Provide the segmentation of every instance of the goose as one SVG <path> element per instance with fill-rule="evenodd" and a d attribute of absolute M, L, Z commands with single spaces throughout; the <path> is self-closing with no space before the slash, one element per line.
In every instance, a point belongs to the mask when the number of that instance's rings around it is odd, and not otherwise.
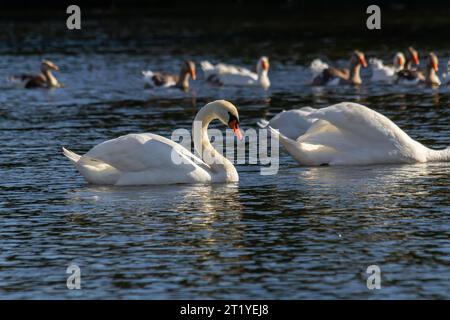
<path fill-rule="evenodd" d="M 43 87 L 48 88 L 62 87 L 63 85 L 56 79 L 52 73 L 52 70 L 59 71 L 59 67 L 52 62 L 48 60 L 43 60 L 41 63 L 41 73 L 37 74 L 26 74 L 16 75 L 9 78 L 11 83 L 20 87 L 26 88 L 26 89 Z"/>
<path fill-rule="evenodd" d="M 441 82 L 437 74 L 438 70 L 439 70 L 438 67 L 439 63 L 438 58 L 436 54 L 432 52 L 430 52 L 428 56 L 427 63 L 425 71 L 425 79 L 424 81 L 427 86 L 437 86 L 441 85 Z"/>
<path fill-rule="evenodd" d="M 195 150 L 201 158 L 196 156 L 181 145 L 167 138 L 151 133 L 129 134 L 99 144 L 82 156 L 78 155 L 63 147 L 63 154 L 74 164 L 76 168 L 87 181 L 93 184 L 122 186 L 137 185 L 154 185 L 188 183 L 206 183 L 237 182 L 239 178 L 236 169 L 230 161 L 213 148 L 208 137 L 207 130 L 210 122 L 217 119 L 231 128 L 238 139 L 242 140 L 242 135 L 239 128 L 239 117 L 237 108 L 230 102 L 223 100 L 218 100 L 207 104 L 197 112 L 193 125 L 193 137 Z"/>
<path fill-rule="evenodd" d="M 408 69 L 402 70 L 397 73 L 395 82 L 398 83 L 411 85 L 415 85 L 423 83 L 427 86 L 440 86 L 441 82 L 437 74 L 438 70 L 438 59 L 435 53 L 429 52 L 427 59 L 427 63 L 424 71 L 419 70 L 415 69 Z"/>
<path fill-rule="evenodd" d="M 405 61 L 405 57 L 403 53 L 397 52 L 395 56 L 394 55 L 393 65 L 384 65 L 382 61 L 374 58 L 369 61 L 371 65 L 372 69 L 372 73 L 371 82 L 379 82 L 392 83 L 396 78 L 396 73 L 404 68 Z"/>
<path fill-rule="evenodd" d="M 406 59 L 404 69 L 409 70 L 414 69 L 412 65 L 414 64 L 416 69 L 419 66 L 420 62 L 419 56 L 417 50 L 416 50 L 411 46 L 407 48 L 405 57 Z"/>
<path fill-rule="evenodd" d="M 404 68 L 398 71 L 393 82 L 408 85 L 416 85 L 420 82 L 425 80 L 424 76 L 421 71 L 418 70 L 418 65 L 419 67 L 420 61 L 419 56 L 417 51 L 411 46 L 407 48 L 405 56 L 406 61 L 405 62 Z"/>
<path fill-rule="evenodd" d="M 311 126 L 304 131 L 304 127 L 299 129 L 299 136 L 295 138 L 288 137 L 282 133 L 284 129 L 277 130 L 269 125 L 268 127 L 294 159 L 302 165 L 312 166 L 329 165 L 357 165 L 437 162 L 450 161 L 450 147 L 443 150 L 432 150 L 411 138 L 393 122 L 383 115 L 365 106 L 356 103 L 344 102 L 335 105 L 309 112 L 307 117 L 314 119 Z"/>
<path fill-rule="evenodd" d="M 342 69 L 330 67 L 323 69 L 321 73 L 314 78 L 311 85 L 320 85 L 335 84 L 338 78 L 338 84 L 348 84 L 359 85 L 363 83 L 360 76 L 360 66 L 367 67 L 367 65 L 364 54 L 358 50 L 354 50 L 351 57 L 348 69 Z"/>
<path fill-rule="evenodd" d="M 268 76 L 269 64 L 269 59 L 263 55 L 258 61 L 256 68 L 257 74 L 245 68 L 235 66 L 221 63 L 214 65 L 207 61 L 201 61 L 201 67 L 205 75 L 206 82 L 221 86 L 225 85 L 236 86 L 260 86 L 267 90 L 270 86 L 270 81 Z"/>
<path fill-rule="evenodd" d="M 189 89 L 189 78 L 196 80 L 196 72 L 195 63 L 191 61 L 186 60 L 181 64 L 180 71 L 179 75 L 166 73 L 154 72 L 150 71 L 152 70 L 142 71 L 144 79 L 145 87 L 148 88 L 158 87 L 171 88 L 178 88 L 185 91 Z"/>

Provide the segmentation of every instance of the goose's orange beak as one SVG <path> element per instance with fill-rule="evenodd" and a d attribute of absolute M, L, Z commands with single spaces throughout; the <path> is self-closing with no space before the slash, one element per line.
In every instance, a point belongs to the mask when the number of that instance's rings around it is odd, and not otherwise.
<path fill-rule="evenodd" d="M 195 69 L 191 69 L 191 72 L 190 73 L 193 80 L 196 80 L 196 70 Z"/>
<path fill-rule="evenodd" d="M 264 70 L 268 70 L 269 68 L 269 64 L 267 60 L 263 60 L 261 61 L 262 69 Z"/>
<path fill-rule="evenodd" d="M 364 57 L 362 57 L 358 60 L 360 60 L 360 64 L 365 68 L 367 67 L 367 63 Z"/>
<path fill-rule="evenodd" d="M 399 57 L 398 58 L 398 64 L 399 66 L 403 66 L 405 62 L 403 58 L 401 56 Z"/>
<path fill-rule="evenodd" d="M 229 126 L 233 131 L 236 136 L 239 140 L 242 140 L 243 138 L 242 134 L 239 128 L 239 121 L 238 123 L 237 119 L 232 119 L 228 124 Z"/>
<path fill-rule="evenodd" d="M 413 60 L 416 65 L 419 65 L 420 61 L 419 60 L 418 54 L 416 53 L 414 53 L 413 56 Z"/>
<path fill-rule="evenodd" d="M 433 60 L 432 66 L 435 72 L 439 71 L 438 70 L 438 64 L 434 61 Z"/>

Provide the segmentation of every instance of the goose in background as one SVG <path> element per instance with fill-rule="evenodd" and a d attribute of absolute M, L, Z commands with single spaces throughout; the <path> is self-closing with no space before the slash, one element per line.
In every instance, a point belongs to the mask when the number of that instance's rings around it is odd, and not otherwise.
<path fill-rule="evenodd" d="M 404 54 L 398 51 L 394 57 L 393 65 L 384 65 L 382 60 L 374 58 L 369 60 L 372 70 L 371 82 L 380 82 L 391 83 L 395 81 L 397 72 L 403 69 L 406 61 Z"/>
<path fill-rule="evenodd" d="M 411 46 L 407 48 L 405 56 L 406 59 L 404 69 L 409 70 L 413 69 L 417 69 L 420 63 L 419 55 L 417 51 Z"/>
<path fill-rule="evenodd" d="M 423 83 L 427 86 L 440 86 L 441 82 L 437 74 L 438 70 L 438 59 L 436 55 L 432 52 L 430 52 L 427 57 L 427 61 L 424 71 L 414 69 L 406 70 L 402 70 L 397 73 L 397 78 L 395 82 L 398 83 L 411 85 L 415 85 Z"/>
<path fill-rule="evenodd" d="M 221 86 L 260 86 L 267 90 L 270 86 L 270 81 L 268 76 L 269 64 L 269 59 L 263 55 L 258 61 L 256 68 L 256 73 L 253 72 L 245 68 L 221 63 L 214 65 L 207 61 L 201 61 L 201 67 L 205 75 L 206 82 Z"/>
<path fill-rule="evenodd" d="M 299 137 L 291 138 L 284 135 L 282 126 L 276 130 L 269 126 L 273 134 L 279 137 L 281 143 L 292 157 L 302 165 L 312 166 L 329 165 L 360 165 L 406 163 L 441 162 L 450 161 L 450 148 L 442 150 L 432 150 L 411 138 L 393 122 L 383 115 L 360 104 L 346 102 L 309 112 L 306 116 L 314 122 L 304 133 L 303 123 L 299 123 Z M 278 124 L 285 126 L 284 122 Z"/>
<path fill-rule="evenodd" d="M 63 148 L 63 153 L 75 166 L 80 173 L 89 183 L 104 185 L 151 185 L 189 183 L 205 183 L 236 182 L 240 179 L 234 165 L 212 146 L 208 137 L 207 130 L 210 122 L 217 119 L 232 129 L 238 138 L 243 139 L 239 127 L 239 117 L 237 109 L 232 103 L 224 100 L 218 100 L 207 104 L 199 110 L 194 120 L 192 133 L 195 149 L 200 157 L 196 156 L 181 145 L 161 136 L 152 133 L 130 134 L 101 143 L 82 156 Z"/>
<path fill-rule="evenodd" d="M 359 85 L 363 83 L 360 76 L 360 66 L 367 67 L 367 65 L 364 54 L 360 50 L 356 50 L 352 53 L 348 69 L 342 69 L 338 68 L 330 67 L 326 64 L 322 64 L 322 67 L 326 67 L 319 74 L 315 76 L 312 82 L 312 85 L 342 84 L 348 84 Z M 318 70 L 314 70 L 317 72 Z"/>
<path fill-rule="evenodd" d="M 54 88 L 63 86 L 55 77 L 52 73 L 52 71 L 60 71 L 59 67 L 52 62 L 48 60 L 43 60 L 41 63 L 41 73 L 35 74 L 23 74 L 11 76 L 9 79 L 10 83 L 16 86 L 28 89 L 33 88 Z"/>
<path fill-rule="evenodd" d="M 432 86 L 432 87 L 441 85 L 441 82 L 437 74 L 438 70 L 439 61 L 437 56 L 434 52 L 430 52 L 427 59 L 427 62 L 425 70 L 425 79 L 424 81 L 427 86 Z"/>
<path fill-rule="evenodd" d="M 169 88 L 178 88 L 185 91 L 189 89 L 189 82 L 190 78 L 196 81 L 196 72 L 195 63 L 191 61 L 185 60 L 181 65 L 180 71 L 179 75 L 166 73 L 148 71 L 142 71 L 146 88 L 160 87 Z"/>
<path fill-rule="evenodd" d="M 418 69 L 420 62 L 419 56 L 418 52 L 411 46 L 406 49 L 405 57 L 406 61 L 403 69 L 399 70 L 396 75 L 394 82 L 397 83 L 407 85 L 416 85 L 420 82 L 425 80 L 423 73 Z"/>

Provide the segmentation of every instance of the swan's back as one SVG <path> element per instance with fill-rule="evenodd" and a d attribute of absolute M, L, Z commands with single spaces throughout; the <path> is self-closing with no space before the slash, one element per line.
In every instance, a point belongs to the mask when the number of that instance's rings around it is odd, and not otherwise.
<path fill-rule="evenodd" d="M 301 163 L 309 165 L 334 164 L 356 164 L 426 162 L 428 149 L 411 138 L 388 118 L 364 106 L 354 103 L 341 103 L 318 110 L 310 115 L 318 119 L 305 133 L 297 139 L 293 156 Z"/>
<path fill-rule="evenodd" d="M 262 122 L 266 125 L 262 125 L 264 126 L 269 125 L 273 128 L 277 129 L 284 135 L 289 138 L 294 140 L 305 133 L 308 129 L 313 123 L 316 119 L 309 116 L 313 113 L 318 110 L 313 108 L 307 107 L 299 109 L 295 109 L 281 112 L 274 117 L 268 122 Z"/>
<path fill-rule="evenodd" d="M 130 134 L 101 143 L 93 148 L 76 162 L 77 168 L 89 182 L 99 184 L 130 185 L 157 184 L 204 182 L 212 181 L 208 167 L 197 157 L 180 145 L 171 140 L 155 134 L 144 133 L 142 134 Z"/>

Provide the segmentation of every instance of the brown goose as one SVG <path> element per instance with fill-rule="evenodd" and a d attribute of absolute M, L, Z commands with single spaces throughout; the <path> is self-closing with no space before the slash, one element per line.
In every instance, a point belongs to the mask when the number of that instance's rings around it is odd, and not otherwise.
<path fill-rule="evenodd" d="M 28 89 L 33 88 L 46 87 L 44 88 L 61 87 L 62 85 L 54 76 L 52 73 L 52 70 L 59 71 L 59 68 L 52 62 L 48 60 L 43 60 L 41 64 L 41 73 L 37 74 L 23 74 L 10 77 L 10 81 L 21 86 Z"/>
<path fill-rule="evenodd" d="M 323 69 L 321 73 L 314 78 L 312 84 L 315 85 L 325 85 L 333 80 L 337 80 L 339 84 L 347 84 L 360 85 L 362 82 L 360 75 L 360 66 L 367 67 L 367 65 L 364 54 L 358 50 L 354 50 L 350 60 L 349 69 L 342 69 L 331 67 Z"/>
<path fill-rule="evenodd" d="M 425 72 L 425 79 L 424 81 L 427 86 L 438 86 L 442 83 L 441 82 L 437 74 L 438 70 L 438 63 L 439 63 L 437 55 L 432 52 L 430 52 L 428 56 L 427 61 Z"/>
<path fill-rule="evenodd" d="M 145 85 L 146 88 L 161 87 L 175 87 L 186 91 L 189 87 L 189 80 L 191 76 L 194 81 L 196 78 L 196 70 L 194 62 L 190 61 L 184 61 L 181 65 L 181 69 L 179 75 L 162 73 L 158 72 L 147 71 L 143 71 L 142 73 L 144 77 Z"/>
<path fill-rule="evenodd" d="M 423 74 L 418 68 L 420 62 L 418 52 L 411 46 L 407 48 L 405 55 L 406 60 L 405 65 L 403 69 L 398 71 L 396 75 L 396 80 L 393 82 L 410 85 L 416 85 L 418 82 L 426 80 Z"/>
<path fill-rule="evenodd" d="M 417 69 L 420 63 L 418 52 L 411 46 L 407 48 L 405 56 L 406 60 L 405 64 L 404 69 L 409 70 L 413 68 L 412 65 L 413 63 Z"/>
<path fill-rule="evenodd" d="M 412 69 L 402 70 L 397 73 L 397 78 L 396 83 L 411 85 L 416 85 L 420 83 L 424 83 L 428 86 L 440 86 L 441 82 L 437 74 L 438 68 L 438 59 L 436 55 L 432 52 L 428 54 L 426 67 L 423 71 L 418 69 Z"/>

